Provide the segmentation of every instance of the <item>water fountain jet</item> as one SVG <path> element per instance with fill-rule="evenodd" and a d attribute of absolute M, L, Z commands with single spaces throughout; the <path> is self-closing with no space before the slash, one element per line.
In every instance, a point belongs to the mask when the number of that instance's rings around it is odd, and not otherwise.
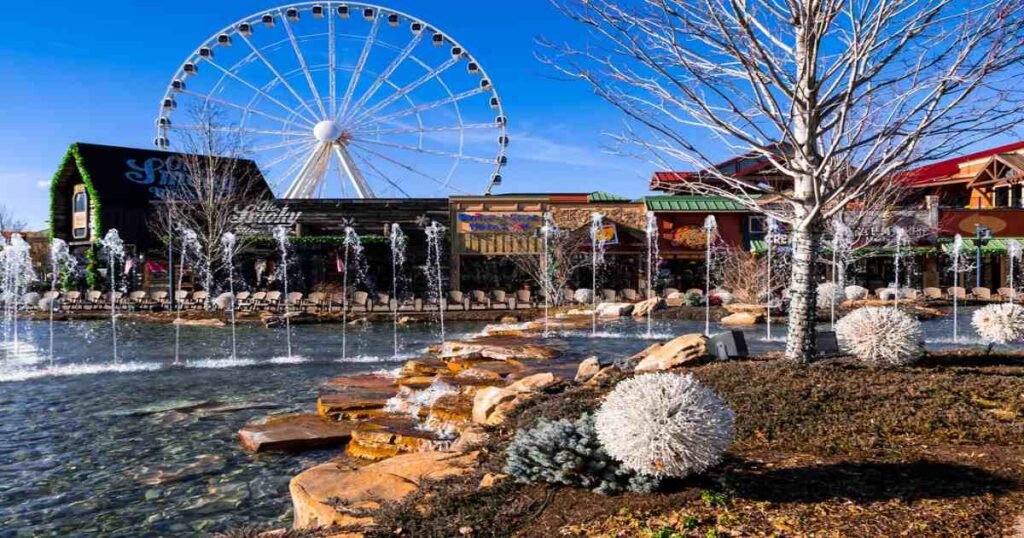
<path fill-rule="evenodd" d="M 705 336 L 710 336 L 711 275 L 712 261 L 712 244 L 718 229 L 717 222 L 714 215 L 708 215 L 705 219 L 703 229 L 706 238 L 705 279 Z"/>
<path fill-rule="evenodd" d="M 658 230 L 656 214 L 652 211 L 648 211 L 646 215 L 646 224 L 645 229 L 647 245 L 647 288 L 646 298 L 648 302 L 654 300 L 654 289 L 657 276 L 657 267 L 660 262 L 659 255 Z M 653 321 L 654 305 L 651 305 L 647 313 L 647 338 L 653 337 Z"/>
<path fill-rule="evenodd" d="M 279 226 L 274 229 L 274 237 L 278 244 L 281 261 L 281 276 L 284 299 L 284 318 L 286 330 L 287 357 L 290 361 L 293 358 L 291 337 L 289 304 L 288 295 L 288 252 L 290 243 L 289 230 L 286 226 Z"/>
<path fill-rule="evenodd" d="M 119 362 L 118 351 L 117 316 L 116 310 L 117 294 L 117 261 L 123 261 L 125 253 L 123 240 L 120 237 L 117 229 L 110 229 L 101 241 L 102 248 L 107 253 L 108 259 L 108 276 L 110 284 L 110 292 L 111 324 L 113 352 L 113 359 L 115 363 Z"/>
<path fill-rule="evenodd" d="M 445 341 L 444 284 L 442 273 L 442 252 L 444 235 L 446 228 L 435 220 L 426 228 L 427 248 L 427 264 L 425 268 L 428 283 L 436 300 L 438 308 L 440 329 L 440 338 L 442 345 Z"/>
<path fill-rule="evenodd" d="M 226 232 L 222 237 L 222 242 L 224 262 L 227 266 L 230 298 L 231 346 L 231 361 L 237 360 L 236 310 L 236 302 L 234 280 L 234 255 L 237 242 L 237 237 L 232 232 Z"/>
<path fill-rule="evenodd" d="M 57 286 L 59 278 L 62 272 L 72 274 L 77 263 L 72 255 L 66 242 L 58 238 L 56 238 L 51 241 L 50 250 L 51 274 L 51 296 L 49 304 L 49 359 L 51 367 L 54 362 L 54 313 L 57 300 Z"/>
<path fill-rule="evenodd" d="M 595 212 L 591 214 L 592 219 L 590 232 L 592 243 L 592 309 L 592 334 L 597 335 L 597 325 L 599 298 L 599 293 L 597 288 L 599 267 L 605 262 L 605 250 L 607 241 L 602 232 L 604 215 L 600 213 Z"/>
<path fill-rule="evenodd" d="M 397 223 L 391 225 L 389 240 L 391 252 L 392 274 L 392 304 L 394 305 L 393 316 L 393 357 L 397 358 L 399 354 L 398 332 L 399 310 L 399 301 L 398 297 L 399 287 L 399 273 L 405 262 L 406 248 L 407 241 L 406 237 Z"/>

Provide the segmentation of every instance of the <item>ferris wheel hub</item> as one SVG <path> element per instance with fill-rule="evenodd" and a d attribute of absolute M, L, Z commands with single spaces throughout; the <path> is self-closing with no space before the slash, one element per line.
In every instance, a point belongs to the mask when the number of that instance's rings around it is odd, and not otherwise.
<path fill-rule="evenodd" d="M 341 128 L 336 122 L 329 120 L 324 120 L 316 124 L 313 129 L 313 135 L 319 142 L 326 143 L 332 143 L 338 141 L 342 136 L 343 132 Z"/>

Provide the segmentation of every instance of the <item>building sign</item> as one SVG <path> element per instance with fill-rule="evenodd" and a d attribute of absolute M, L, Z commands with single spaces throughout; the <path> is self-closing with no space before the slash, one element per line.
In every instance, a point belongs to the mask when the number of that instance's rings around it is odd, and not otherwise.
<path fill-rule="evenodd" d="M 699 250 L 706 247 L 707 236 L 702 226 L 694 225 L 685 225 L 681 226 L 672 227 L 665 236 L 669 243 L 674 247 L 686 250 Z"/>
<path fill-rule="evenodd" d="M 942 235 L 949 236 L 960 234 L 965 237 L 974 235 L 979 225 L 988 228 L 996 237 L 1024 237 L 1024 221 L 1021 217 L 1024 212 L 1010 209 L 974 210 L 942 209 L 940 227 Z"/>
<path fill-rule="evenodd" d="M 543 225 L 543 214 L 538 212 L 462 212 L 457 215 L 457 224 L 459 233 L 530 233 L 539 230 Z"/>
<path fill-rule="evenodd" d="M 237 234 L 245 236 L 270 235 L 275 228 L 282 226 L 289 228 L 293 228 L 303 213 L 299 211 L 291 211 L 285 206 L 279 206 L 270 201 L 261 201 L 242 207 L 236 207 L 230 218 L 231 223 L 235 225 Z"/>
<path fill-rule="evenodd" d="M 128 181 L 149 187 L 150 192 L 154 199 L 166 199 L 168 195 L 178 193 L 182 190 L 182 186 L 188 184 L 189 178 L 185 162 L 180 158 L 172 155 L 165 158 L 153 157 L 140 161 L 131 158 L 126 161 L 127 170 L 124 175 Z"/>
<path fill-rule="evenodd" d="M 615 224 L 604 224 L 597 233 L 597 241 L 607 246 L 619 245 L 618 244 L 617 228 Z"/>

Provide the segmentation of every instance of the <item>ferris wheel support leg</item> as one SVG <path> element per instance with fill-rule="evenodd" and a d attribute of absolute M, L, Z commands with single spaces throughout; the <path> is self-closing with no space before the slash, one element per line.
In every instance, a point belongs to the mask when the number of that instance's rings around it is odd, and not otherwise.
<path fill-rule="evenodd" d="M 317 178 L 310 176 L 321 153 L 323 147 L 316 147 L 298 173 L 295 180 L 284 195 L 284 199 L 294 199 L 306 197 L 308 192 L 312 190 Z"/>
<path fill-rule="evenodd" d="M 377 198 L 357 166 L 347 148 L 341 144 L 335 144 L 334 148 L 342 167 L 352 184 L 359 198 L 368 199 Z"/>

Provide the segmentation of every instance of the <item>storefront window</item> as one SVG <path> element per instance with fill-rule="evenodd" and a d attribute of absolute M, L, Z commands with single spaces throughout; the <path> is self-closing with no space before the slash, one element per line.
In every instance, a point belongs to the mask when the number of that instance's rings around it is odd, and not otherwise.
<path fill-rule="evenodd" d="M 1024 185 L 1018 183 L 1011 186 L 1012 197 L 1012 205 L 1019 208 L 1024 207 Z"/>
<path fill-rule="evenodd" d="M 994 203 L 995 207 L 1010 207 L 1010 189 L 1006 187 L 995 188 L 994 194 L 995 192 Z"/>
<path fill-rule="evenodd" d="M 750 216 L 749 219 L 749 232 L 752 234 L 764 234 L 766 225 L 765 217 L 761 216 Z"/>
<path fill-rule="evenodd" d="M 88 236 L 88 196 L 86 192 L 80 188 L 73 194 L 72 205 L 72 237 L 77 240 L 86 239 Z"/>

